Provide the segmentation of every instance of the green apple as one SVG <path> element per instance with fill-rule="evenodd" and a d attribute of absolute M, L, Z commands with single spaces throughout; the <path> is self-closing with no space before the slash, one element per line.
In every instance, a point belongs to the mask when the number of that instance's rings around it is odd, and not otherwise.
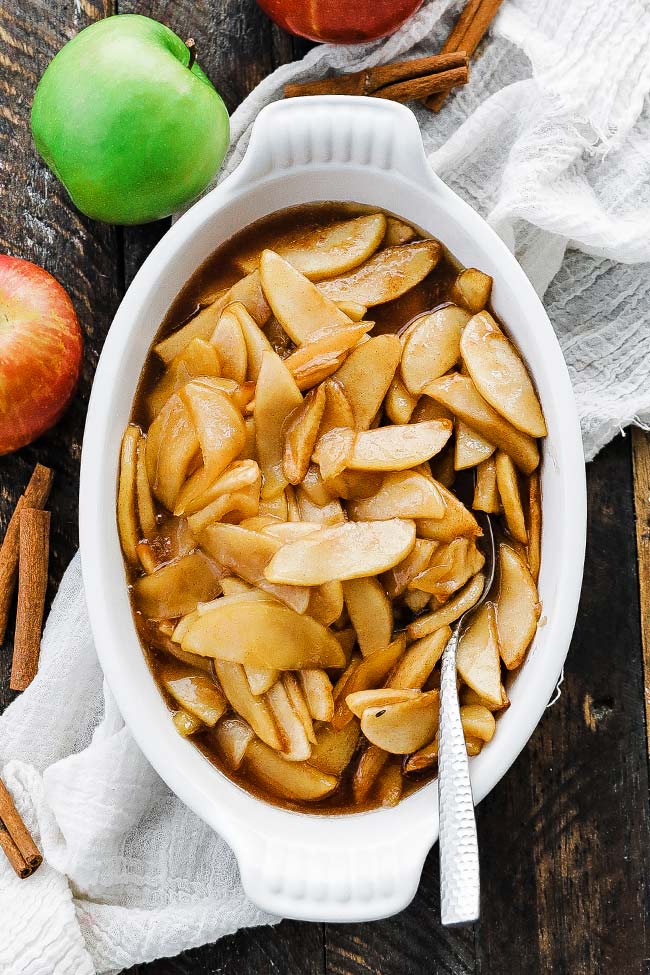
<path fill-rule="evenodd" d="M 191 50 L 170 28 L 141 15 L 115 15 L 87 27 L 63 47 L 48 66 L 36 90 L 31 119 L 35 145 L 47 164 L 64 184 L 77 208 L 90 217 L 111 223 L 138 224 L 167 216 L 197 197 L 204 190 L 220 166 L 229 143 L 229 119 L 223 101 L 197 63 Z"/>

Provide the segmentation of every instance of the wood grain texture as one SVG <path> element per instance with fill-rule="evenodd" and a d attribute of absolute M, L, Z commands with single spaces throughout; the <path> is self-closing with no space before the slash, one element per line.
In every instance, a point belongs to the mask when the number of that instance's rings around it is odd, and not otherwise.
<path fill-rule="evenodd" d="M 635 427 L 632 432 L 635 512 L 636 516 L 636 534 L 638 558 L 640 613 L 643 656 L 643 678 L 648 756 L 650 756 L 650 433 Z"/>
<path fill-rule="evenodd" d="M 89 220 L 78 213 L 61 185 L 38 157 L 32 142 L 29 120 L 35 86 L 50 60 L 65 42 L 90 22 L 114 12 L 111 0 L 85 0 L 73 3 L 62 0 L 23 0 L 19 3 L 0 3 L 0 31 L 2 55 L 0 59 L 0 250 L 34 261 L 49 270 L 70 293 L 85 337 L 84 365 L 79 389 L 68 412 L 55 429 L 18 453 L 0 458 L 0 537 L 37 461 L 52 467 L 56 476 L 51 498 L 52 528 L 48 604 L 78 544 L 77 516 L 79 463 L 84 420 L 92 378 L 108 326 L 121 298 L 123 274 L 118 229 Z M 15 696 L 8 690 L 14 613 L 0 656 L 0 708 Z"/>

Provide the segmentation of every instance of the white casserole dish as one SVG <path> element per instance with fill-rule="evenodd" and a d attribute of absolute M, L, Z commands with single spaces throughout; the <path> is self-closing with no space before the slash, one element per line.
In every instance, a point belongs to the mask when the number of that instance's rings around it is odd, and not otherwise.
<path fill-rule="evenodd" d="M 340 817 L 294 813 L 268 804 L 239 789 L 176 732 L 141 651 L 132 619 L 115 519 L 117 474 L 120 442 L 149 346 L 172 301 L 195 270 L 225 239 L 262 216 L 288 206 L 316 201 L 353 201 L 385 208 L 440 238 L 463 264 L 478 267 L 494 277 L 493 305 L 526 359 L 541 397 L 549 431 L 543 452 L 543 534 L 540 585 L 544 622 L 510 691 L 511 707 L 499 718 L 496 737 L 471 764 L 474 797 L 478 803 L 503 776 L 530 737 L 552 695 L 563 666 L 575 622 L 583 568 L 586 521 L 585 473 L 579 425 L 566 366 L 546 313 L 520 266 L 488 225 L 437 178 L 427 165 L 417 122 L 409 109 L 385 100 L 330 96 L 275 103 L 261 112 L 254 126 L 249 147 L 238 169 L 175 224 L 144 263 L 119 307 L 99 361 L 89 406 L 82 456 L 80 511 L 81 550 L 86 597 L 100 663 L 126 722 L 145 755 L 172 790 L 230 843 L 238 859 L 245 891 L 256 903 L 273 914 L 318 921 L 361 921 L 387 916 L 407 906 L 417 889 L 424 859 L 438 835 L 437 786 L 432 782 L 394 808 Z"/>

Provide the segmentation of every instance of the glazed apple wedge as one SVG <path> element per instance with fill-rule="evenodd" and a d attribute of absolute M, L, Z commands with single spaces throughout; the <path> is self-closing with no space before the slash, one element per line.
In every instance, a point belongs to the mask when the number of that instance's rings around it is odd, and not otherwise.
<path fill-rule="evenodd" d="M 278 584 L 315 586 L 335 579 L 344 580 L 375 575 L 388 569 L 402 560 L 412 548 L 415 541 L 415 524 L 411 521 L 395 519 L 389 521 L 346 523 L 327 528 L 305 539 L 285 545 L 273 557 L 265 570 L 266 580 Z"/>
<path fill-rule="evenodd" d="M 345 428 L 335 428 L 320 438 L 316 445 L 313 458 L 320 466 L 322 476 L 326 480 L 339 474 L 345 469 L 368 471 L 402 471 L 418 466 L 437 454 L 444 446 L 452 433 L 452 421 L 441 420 L 383 427 L 358 433 Z"/>
<path fill-rule="evenodd" d="M 257 449 L 262 478 L 261 496 L 266 499 L 272 499 L 281 494 L 288 482 L 284 470 L 283 461 L 285 444 L 283 434 L 283 426 L 288 415 L 294 410 L 302 405 L 303 397 L 285 364 L 274 351 L 264 353 L 257 385 L 254 414 L 257 442 Z"/>
<path fill-rule="evenodd" d="M 353 301 L 370 307 L 394 300 L 415 286 L 427 276 L 439 261 L 443 249 L 438 241 L 432 239 L 419 241 L 401 246 L 386 248 L 378 253 L 359 268 L 346 274 L 320 283 L 319 288 L 322 294 L 334 301 Z"/>
<path fill-rule="evenodd" d="M 492 603 L 486 602 L 476 611 L 469 624 L 462 634 L 459 642 L 457 654 L 457 671 L 462 680 L 490 705 L 500 708 L 502 699 L 500 668 L 499 639 L 497 630 L 495 610 Z"/>
<path fill-rule="evenodd" d="M 253 739 L 246 750 L 242 766 L 253 778 L 271 790 L 273 794 L 292 800 L 307 802 L 321 799 L 333 791 L 338 786 L 338 779 L 321 771 L 312 765 L 304 762 L 293 762 L 288 760 L 261 741 Z"/>
<path fill-rule="evenodd" d="M 454 305 L 449 305 L 417 319 L 404 334 L 404 346 L 401 365 L 401 374 L 408 392 L 416 396 L 422 393 L 427 384 L 450 370 L 460 358 L 460 343 L 463 329 L 471 317 L 467 311 Z"/>
<path fill-rule="evenodd" d="M 377 249 L 383 240 L 386 230 L 386 219 L 382 213 L 375 213 L 339 222 L 298 235 L 290 234 L 273 242 L 271 249 L 280 255 L 312 281 L 317 281 L 347 272 L 369 258 Z M 260 265 L 261 252 L 254 250 L 241 256 L 237 262 L 244 272 L 250 273 Z"/>
<path fill-rule="evenodd" d="M 442 518 L 446 510 L 446 505 L 435 482 L 414 471 L 407 471 L 386 473 L 379 489 L 369 497 L 350 502 L 347 507 L 349 517 L 356 521 L 373 520 L 384 520 L 395 517 L 411 519 L 430 518 L 437 519 Z"/>
<path fill-rule="evenodd" d="M 477 389 L 486 401 L 515 427 L 532 437 L 544 437 L 548 433 L 537 395 L 523 361 L 510 342 L 487 311 L 482 311 L 468 322 L 461 340 L 461 350 L 464 362 Z"/>
<path fill-rule="evenodd" d="M 360 431 L 369 429 L 380 408 L 400 361 L 401 347 L 399 339 L 393 335 L 381 335 L 369 339 L 352 351 L 333 378 L 341 388 L 352 408 L 355 428 Z"/>
<path fill-rule="evenodd" d="M 289 337 L 299 346 L 307 343 L 323 332 L 341 327 L 348 327 L 353 323 L 340 309 L 300 272 L 281 256 L 270 250 L 265 250 L 262 255 L 260 266 L 260 277 L 265 296 L 274 314 Z"/>
<path fill-rule="evenodd" d="M 294 670 L 319 668 L 342 667 L 345 662 L 343 651 L 333 634 L 325 627 L 306 615 L 301 616 L 285 606 L 271 601 L 253 602 L 242 604 L 219 602 L 192 623 L 182 641 L 182 649 L 188 652 L 254 667 L 268 667 L 280 670 Z"/>
<path fill-rule="evenodd" d="M 501 656 L 508 669 L 515 669 L 521 664 L 530 643 L 535 633 L 541 609 L 535 584 L 528 568 L 514 550 L 506 544 L 500 544 L 499 549 L 499 587 L 496 608 L 496 616 Z"/>
<path fill-rule="evenodd" d="M 367 739 L 390 754 L 408 754 L 418 750 L 432 740 L 437 730 L 439 718 L 439 691 L 433 690 L 428 692 L 420 692 L 413 698 L 397 703 L 367 708 L 363 713 L 361 720 L 361 730 Z"/>

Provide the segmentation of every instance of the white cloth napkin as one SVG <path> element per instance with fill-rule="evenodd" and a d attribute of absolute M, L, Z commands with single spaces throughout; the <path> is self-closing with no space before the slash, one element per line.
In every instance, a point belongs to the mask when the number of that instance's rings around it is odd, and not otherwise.
<path fill-rule="evenodd" d="M 567 358 L 581 416 L 588 459 L 621 428 L 649 411 L 650 265 L 650 8 L 641 0 L 506 0 L 493 26 L 491 39 L 473 64 L 471 84 L 452 96 L 439 116 L 415 107 L 433 168 L 487 218 L 516 253 L 545 303 Z M 77 558 L 65 576 L 46 629 L 38 678 L 0 719 L 0 768 L 19 808 L 45 854 L 45 865 L 28 881 L 18 881 L 0 855 L 0 971 L 5 975 L 77 975 L 111 972 L 213 940 L 246 925 L 272 922 L 244 897 L 233 856 L 223 842 L 172 795 L 146 763 L 124 726 L 100 672 L 89 628 Z M 402 30 L 388 40 L 354 48 L 318 46 L 299 63 L 282 67 L 258 86 L 232 117 L 233 145 L 224 172 L 230 172 L 242 158 L 252 121 L 264 105 L 280 96 L 286 82 L 437 51 L 460 4 L 430 0 Z"/>

